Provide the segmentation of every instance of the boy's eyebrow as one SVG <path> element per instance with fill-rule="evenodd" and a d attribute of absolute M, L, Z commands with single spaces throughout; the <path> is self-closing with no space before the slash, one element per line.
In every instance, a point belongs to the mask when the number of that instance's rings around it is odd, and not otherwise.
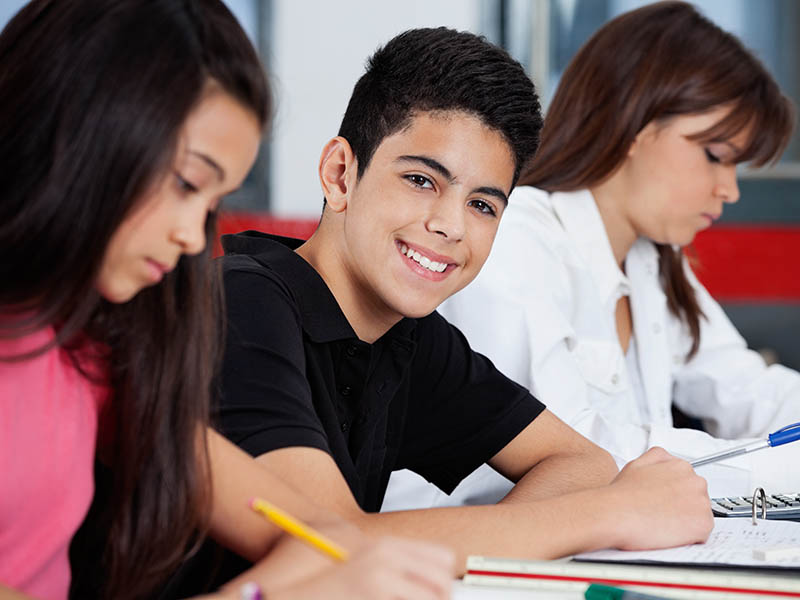
<path fill-rule="evenodd" d="M 508 203 L 508 198 L 506 194 L 501 190 L 497 188 L 493 187 L 488 187 L 484 186 L 473 190 L 473 194 L 474 193 L 485 195 L 489 195 L 493 196 L 497 198 L 507 205 Z"/>
<path fill-rule="evenodd" d="M 435 170 L 438 172 L 448 180 L 451 184 L 455 179 L 447 168 L 435 159 L 421 155 L 401 155 L 394 161 L 399 162 L 421 162 L 430 168 Z"/>
<path fill-rule="evenodd" d="M 456 179 L 448 169 L 438 161 L 432 158 L 422 155 L 401 155 L 395 159 L 395 162 L 421 162 L 430 168 L 436 171 L 448 180 L 449 183 L 453 183 Z M 495 187 L 489 186 L 482 186 L 471 191 L 475 193 L 494 196 L 506 204 L 508 203 L 508 197 L 503 191 Z"/>
<path fill-rule="evenodd" d="M 203 153 L 195 151 L 189 150 L 189 153 L 199 158 L 205 162 L 217 172 L 218 179 L 222 182 L 225 178 L 225 172 L 223 168 L 215 161 L 209 156 Z"/>

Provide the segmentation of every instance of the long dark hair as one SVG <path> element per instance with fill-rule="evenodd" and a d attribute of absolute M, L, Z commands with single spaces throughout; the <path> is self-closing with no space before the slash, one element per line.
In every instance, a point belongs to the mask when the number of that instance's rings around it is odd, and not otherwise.
<path fill-rule="evenodd" d="M 552 191 L 570 191 L 589 187 L 605 180 L 619 168 L 637 134 L 649 123 L 678 115 L 695 114 L 725 105 L 731 108 L 727 116 L 707 130 L 693 137 L 698 140 L 726 140 L 747 129 L 751 132 L 748 143 L 736 159 L 761 166 L 780 157 L 794 126 L 794 110 L 764 66 L 732 35 L 724 31 L 683 2 L 658 2 L 624 14 L 606 24 L 580 49 L 566 68 L 545 119 L 540 149 L 520 178 L 520 183 Z M 687 325 L 694 340 L 687 359 L 695 354 L 699 346 L 701 312 L 694 291 L 684 272 L 682 251 L 659 243 L 660 274 L 670 311 Z"/>
<path fill-rule="evenodd" d="M 256 53 L 234 17 L 219 0 L 33 0 L 14 17 L 0 35 L 0 254 L 0 336 L 20 336 L 47 325 L 57 328 L 56 344 L 71 347 L 86 335 L 104 350 L 112 396 L 106 422 L 114 425 L 108 435 L 113 481 L 107 512 L 108 541 L 102 565 L 107 573 L 106 597 L 141 598 L 179 561 L 194 532 L 206 528 L 209 497 L 208 459 L 205 448 L 211 379 L 218 360 L 222 293 L 207 250 L 198 256 L 184 257 L 160 285 L 144 290 L 127 304 L 115 305 L 101 299 L 94 286 L 108 241 L 148 188 L 166 173 L 173 160 L 181 127 L 211 80 L 243 104 L 265 125 L 271 112 L 268 86 Z M 207 219 L 207 239 L 213 239 L 215 221 Z"/>

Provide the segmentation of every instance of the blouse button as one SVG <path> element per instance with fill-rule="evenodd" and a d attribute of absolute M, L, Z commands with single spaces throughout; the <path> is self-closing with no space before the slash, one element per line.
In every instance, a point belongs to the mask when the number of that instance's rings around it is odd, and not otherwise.
<path fill-rule="evenodd" d="M 349 427 L 347 422 L 342 422 L 341 425 L 341 431 L 346 433 Z"/>
<path fill-rule="evenodd" d="M 653 333 L 655 334 L 659 334 L 661 330 L 661 326 L 657 323 L 654 323 L 652 327 Z"/>
<path fill-rule="evenodd" d="M 349 396 L 351 392 L 351 387 L 345 385 L 341 387 L 339 391 L 342 396 Z"/>
<path fill-rule="evenodd" d="M 619 377 L 617 373 L 613 374 L 611 378 L 611 382 L 613 385 L 617 385 L 619 381 Z"/>
<path fill-rule="evenodd" d="M 349 345 L 346 349 L 346 351 L 347 355 L 352 357 L 353 355 L 354 357 L 357 352 L 357 348 L 353 345 Z"/>

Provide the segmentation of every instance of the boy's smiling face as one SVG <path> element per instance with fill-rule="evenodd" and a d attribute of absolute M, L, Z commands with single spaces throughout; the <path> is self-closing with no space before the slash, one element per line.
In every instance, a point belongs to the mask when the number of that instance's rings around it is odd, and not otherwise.
<path fill-rule="evenodd" d="M 347 281 L 327 281 L 338 298 L 337 288 L 346 287 L 374 322 L 393 323 L 404 317 L 422 317 L 432 312 L 442 301 L 468 284 L 477 274 L 487 258 L 510 192 L 515 166 L 511 148 L 502 135 L 472 115 L 464 112 L 443 111 L 416 114 L 407 127 L 383 139 L 360 179 L 356 178 L 357 166 L 349 146 L 342 138 L 336 138 L 345 149 L 326 147 L 320 169 L 324 188 L 332 180 L 331 172 L 326 170 L 326 159 L 333 152 L 350 153 L 350 160 L 340 160 L 338 176 L 341 181 L 332 194 L 327 187 L 328 207 L 338 224 L 335 248 L 329 248 L 340 262 L 327 279 L 343 278 Z"/>

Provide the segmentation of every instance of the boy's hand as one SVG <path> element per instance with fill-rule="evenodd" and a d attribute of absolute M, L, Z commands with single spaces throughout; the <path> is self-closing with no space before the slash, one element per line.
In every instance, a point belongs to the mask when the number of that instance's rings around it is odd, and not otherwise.
<path fill-rule="evenodd" d="M 615 547 L 625 550 L 651 549 L 703 542 L 708 538 L 714 523 L 705 479 L 697 475 L 689 463 L 672 456 L 661 447 L 654 447 L 626 465 L 608 487 L 617 510 L 612 511 L 618 525 L 614 533 Z"/>

